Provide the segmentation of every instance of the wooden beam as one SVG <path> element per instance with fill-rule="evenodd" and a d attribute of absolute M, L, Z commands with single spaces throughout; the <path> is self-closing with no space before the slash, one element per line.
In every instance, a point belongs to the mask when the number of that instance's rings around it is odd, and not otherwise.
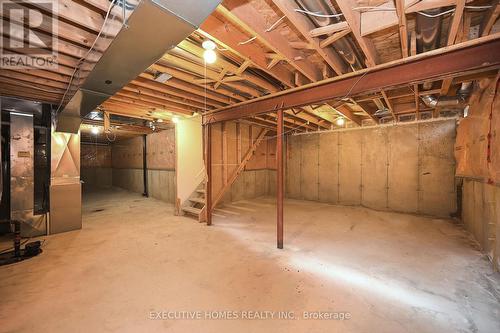
<path fill-rule="evenodd" d="M 386 104 L 392 116 L 394 121 L 397 121 L 397 118 L 394 112 L 392 104 L 387 95 L 385 91 L 383 90 L 382 89 L 381 93 Z"/>
<path fill-rule="evenodd" d="M 455 9 L 453 17 L 448 34 L 447 45 L 453 45 L 457 36 L 458 31 L 461 23 L 464 10 L 465 6 L 465 0 L 457 0 Z"/>
<path fill-rule="evenodd" d="M 361 21 L 360 12 L 355 11 L 351 8 L 357 7 L 357 4 L 355 0 L 337 0 L 337 3 L 340 8 L 342 12 L 344 17 L 352 31 L 354 36 L 366 58 L 366 65 L 369 67 L 375 66 L 378 62 L 378 59 L 375 47 L 372 41 L 368 38 L 361 35 Z"/>
<path fill-rule="evenodd" d="M 250 60 L 254 66 L 268 73 L 281 83 L 288 87 L 294 87 L 291 73 L 283 66 L 275 66 L 273 69 L 267 70 L 267 60 L 265 57 L 265 53 L 260 46 L 255 43 L 251 43 L 241 44 L 242 41 L 249 39 L 247 35 L 239 30 L 230 22 L 224 22 L 213 15 L 210 15 L 203 23 L 198 31 L 199 33 L 207 38 L 212 40 L 223 47 L 230 50 L 246 60 Z"/>
<path fill-rule="evenodd" d="M 313 30 L 315 26 L 306 16 L 295 11 L 299 6 L 292 1 L 286 0 L 272 0 L 273 4 L 286 16 L 289 21 L 300 33 L 314 49 L 325 62 L 334 70 L 337 75 L 341 75 L 349 70 L 341 58 L 332 48 L 325 49 L 320 46 L 320 42 L 318 39 L 311 37 L 311 30 Z M 345 23 L 345 28 L 347 28 L 347 23 Z"/>
<path fill-rule="evenodd" d="M 486 36 L 490 34 L 491 30 L 495 23 L 497 21 L 500 14 L 500 2 L 499 0 L 495 0 L 492 4 L 493 8 L 490 8 L 481 25 L 480 35 L 482 36 Z"/>
<path fill-rule="evenodd" d="M 320 36 L 332 34 L 338 32 L 344 31 L 348 29 L 350 29 L 346 21 L 340 21 L 342 22 L 334 23 L 329 25 L 316 28 L 310 30 L 309 35 L 312 37 L 318 37 Z"/>
<path fill-rule="evenodd" d="M 217 7 L 217 12 L 221 14 L 231 22 L 235 23 L 248 32 L 253 36 L 255 36 L 270 49 L 284 57 L 290 65 L 300 72 L 310 80 L 314 82 L 321 79 L 321 73 L 312 63 L 304 59 L 301 53 L 290 46 L 287 39 L 277 30 L 268 31 L 267 23 L 259 12 L 248 2 L 244 0 L 226 0 L 223 6 Z"/>
<path fill-rule="evenodd" d="M 359 126 L 361 126 L 362 122 L 362 118 L 357 115 L 355 115 L 351 108 L 344 104 L 338 106 L 334 106 L 333 103 L 329 102 L 328 105 L 330 106 L 345 118 L 353 122 Z"/>
<path fill-rule="evenodd" d="M 207 78 L 212 80 L 217 81 L 220 73 L 213 70 L 207 66 L 206 69 L 203 65 L 194 63 L 173 55 L 169 53 L 164 55 L 161 59 L 161 61 L 171 65 L 177 69 L 183 69 L 191 72 L 204 79 Z M 260 96 L 262 93 L 256 89 L 241 83 L 235 82 L 237 83 L 224 83 L 229 87 L 254 97 Z M 220 90 L 225 92 L 223 93 L 230 95 L 234 98 L 235 94 L 230 91 L 229 90 L 225 91 L 221 88 L 217 88 Z"/>
<path fill-rule="evenodd" d="M 287 109 L 314 104 L 320 104 L 334 99 L 356 94 L 374 92 L 408 84 L 455 76 L 461 74 L 475 72 L 484 72 L 494 69 L 500 68 L 500 34 L 496 34 L 455 45 L 431 51 L 377 66 L 373 68 L 364 69 L 320 82 L 288 90 L 224 108 L 207 114 L 203 116 L 204 123 L 235 119 L 253 115 L 274 112 L 278 109 Z"/>
<path fill-rule="evenodd" d="M 251 63 L 251 62 L 244 61 L 245 66 L 241 67 L 236 65 L 232 62 L 227 61 L 224 57 L 218 57 L 215 64 L 219 65 L 223 71 L 225 71 L 227 75 L 231 73 L 257 86 L 267 90 L 269 92 L 275 92 L 279 90 L 276 86 L 261 77 L 245 71 Z M 185 39 L 185 40 L 178 44 L 178 47 L 191 53 L 195 55 L 201 59 L 203 58 L 204 49 L 190 41 L 189 39 Z"/>
<path fill-rule="evenodd" d="M 341 38 L 342 38 L 352 32 L 350 28 L 347 28 L 347 29 L 337 32 L 326 38 L 322 40 L 321 40 L 319 44 L 320 48 L 325 48 L 329 46 Z"/>
<path fill-rule="evenodd" d="M 406 19 L 405 8 L 405 0 L 395 0 L 397 10 L 399 26 L 400 44 L 401 42 L 402 57 L 404 58 L 408 57 L 409 54 L 408 49 L 408 36 Z"/>
<path fill-rule="evenodd" d="M 283 151 L 284 130 L 283 121 L 283 110 L 279 110 L 277 113 L 278 117 L 277 122 L 276 161 L 277 173 L 276 189 L 277 203 L 277 248 L 283 249 L 283 215 L 284 193 L 284 174 Z"/>

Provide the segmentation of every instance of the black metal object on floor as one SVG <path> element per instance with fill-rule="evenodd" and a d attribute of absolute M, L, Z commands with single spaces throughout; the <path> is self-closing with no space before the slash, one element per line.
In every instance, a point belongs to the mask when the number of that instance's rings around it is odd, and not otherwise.
<path fill-rule="evenodd" d="M 26 244 L 24 249 L 21 249 L 20 223 L 19 221 L 18 221 L 10 221 L 14 226 L 14 231 L 13 250 L 1 253 L 0 254 L 0 266 L 14 263 L 36 256 L 42 252 L 41 245 L 41 241 L 36 241 L 30 242 Z"/>

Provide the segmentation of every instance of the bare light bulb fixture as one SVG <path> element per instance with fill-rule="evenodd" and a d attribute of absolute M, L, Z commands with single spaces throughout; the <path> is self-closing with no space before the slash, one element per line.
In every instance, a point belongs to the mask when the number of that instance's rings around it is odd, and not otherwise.
<path fill-rule="evenodd" d="M 178 123 L 179 122 L 179 118 L 176 116 L 175 115 L 172 119 L 173 124 L 174 123 Z"/>
<path fill-rule="evenodd" d="M 216 47 L 216 45 L 213 41 L 209 40 L 205 40 L 202 44 L 203 49 L 205 50 L 203 54 L 204 61 L 209 64 L 214 64 L 217 59 L 217 55 L 215 51 Z"/>
<path fill-rule="evenodd" d="M 341 127 L 344 126 L 345 122 L 345 119 L 342 117 L 340 117 L 336 119 L 336 124 Z"/>
<path fill-rule="evenodd" d="M 97 135 L 98 135 L 100 131 L 99 127 L 95 126 L 91 127 L 91 130 L 90 130 L 92 134 Z"/>

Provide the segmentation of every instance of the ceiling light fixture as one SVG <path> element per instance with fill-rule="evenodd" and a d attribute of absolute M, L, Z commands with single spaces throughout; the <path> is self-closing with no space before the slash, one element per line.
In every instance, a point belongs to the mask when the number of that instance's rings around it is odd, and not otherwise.
<path fill-rule="evenodd" d="M 217 61 L 217 56 L 214 50 L 205 50 L 203 54 L 203 57 L 206 63 L 211 64 L 215 63 L 216 59 Z"/>
<path fill-rule="evenodd" d="M 205 40 L 204 42 L 203 40 L 202 47 L 206 50 L 215 50 L 216 46 L 216 45 L 213 41 L 209 40 Z"/>
<path fill-rule="evenodd" d="M 92 134 L 97 135 L 98 135 L 100 131 L 99 127 L 95 126 L 92 126 L 90 130 Z"/>
<path fill-rule="evenodd" d="M 340 117 L 336 119 L 336 124 L 341 127 L 344 126 L 345 122 L 345 119 L 342 117 Z"/>
<path fill-rule="evenodd" d="M 174 123 L 178 123 L 179 122 L 179 118 L 176 116 L 175 115 L 172 119 L 173 124 Z"/>
<path fill-rule="evenodd" d="M 204 50 L 203 57 L 206 63 L 211 64 L 215 62 L 217 58 L 217 56 L 215 52 L 216 46 L 216 45 L 213 41 L 206 39 L 208 40 L 203 41 L 202 46 Z"/>

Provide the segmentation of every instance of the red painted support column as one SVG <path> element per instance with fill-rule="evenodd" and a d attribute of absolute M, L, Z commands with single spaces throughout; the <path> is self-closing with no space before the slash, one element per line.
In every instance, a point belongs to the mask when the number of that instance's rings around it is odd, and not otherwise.
<path fill-rule="evenodd" d="M 283 141 L 284 137 L 283 124 L 283 110 L 279 110 L 277 113 L 277 147 L 276 151 L 277 157 L 277 191 L 276 189 L 277 197 L 277 248 L 282 249 L 283 247 L 283 203 L 284 195 L 283 156 Z"/>

